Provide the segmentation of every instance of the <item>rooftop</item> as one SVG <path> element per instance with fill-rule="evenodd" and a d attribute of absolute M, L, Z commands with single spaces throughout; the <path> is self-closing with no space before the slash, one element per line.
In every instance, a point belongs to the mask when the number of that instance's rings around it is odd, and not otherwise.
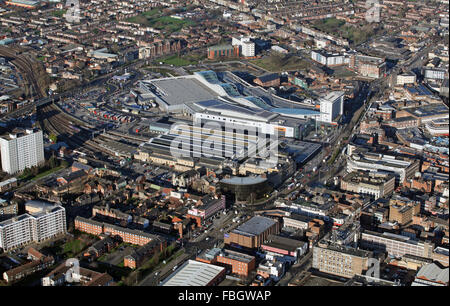
<path fill-rule="evenodd" d="M 161 286 L 206 286 L 220 274 L 226 268 L 192 260 L 187 260 L 178 270 L 171 274 L 168 278 L 164 280 Z"/>
<path fill-rule="evenodd" d="M 222 183 L 236 185 L 252 185 L 256 184 L 261 183 L 267 180 L 266 178 L 263 178 L 259 176 L 254 177 L 250 176 L 244 177 L 239 177 L 235 176 L 230 178 L 220 180 Z"/>
<path fill-rule="evenodd" d="M 259 235 L 265 231 L 272 226 L 276 224 L 276 223 L 277 222 L 270 218 L 259 216 L 255 216 L 249 220 L 235 229 L 233 232 L 238 233 L 254 235 L 256 236 Z"/>
<path fill-rule="evenodd" d="M 189 103 L 205 100 L 214 99 L 217 95 L 214 91 L 208 88 L 195 78 L 179 77 L 181 78 L 168 78 L 146 81 L 143 83 L 153 85 L 152 91 L 162 100 L 169 105 L 173 105 Z"/>
<path fill-rule="evenodd" d="M 291 252 L 294 252 L 299 248 L 306 244 L 306 242 L 301 241 L 284 237 L 275 235 L 269 235 L 268 240 L 262 244 L 264 245 L 280 249 L 287 250 Z"/>
<path fill-rule="evenodd" d="M 449 280 L 449 269 L 448 267 L 443 269 L 438 266 L 437 264 L 433 263 L 432 264 L 424 265 L 418 272 L 416 277 L 418 278 L 441 283 L 448 284 Z"/>
<path fill-rule="evenodd" d="M 242 253 L 229 250 L 221 250 L 219 254 L 217 255 L 219 256 L 230 259 L 242 262 L 248 263 L 255 259 L 255 257 Z"/>

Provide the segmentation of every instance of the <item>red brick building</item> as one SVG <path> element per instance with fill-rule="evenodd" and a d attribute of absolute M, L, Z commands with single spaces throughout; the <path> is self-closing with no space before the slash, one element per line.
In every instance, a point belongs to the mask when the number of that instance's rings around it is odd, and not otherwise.
<path fill-rule="evenodd" d="M 139 267 L 148 259 L 158 253 L 164 250 L 167 246 L 167 242 L 163 237 L 158 237 L 135 251 L 131 254 L 124 257 L 124 267 L 128 267 L 132 269 L 135 269 Z"/>
<path fill-rule="evenodd" d="M 274 219 L 269 218 L 260 216 L 256 216 L 251 219 L 240 226 L 228 234 L 224 234 L 224 240 L 225 244 L 252 249 L 259 248 L 263 242 L 267 239 L 269 235 L 274 234 L 278 234 L 280 231 L 280 225 L 278 221 Z"/>
<path fill-rule="evenodd" d="M 256 261 L 255 257 L 242 253 L 230 250 L 211 249 L 207 251 L 207 252 L 196 258 L 196 260 L 204 263 L 213 264 L 225 267 L 229 272 L 243 276 L 248 276 L 249 272 L 255 270 L 256 266 Z"/>
<path fill-rule="evenodd" d="M 142 246 L 148 243 L 154 239 L 159 237 L 139 230 L 135 230 L 122 227 L 110 224 L 104 223 L 89 219 L 84 218 L 77 216 L 75 219 L 75 229 L 84 232 L 95 235 L 106 234 L 112 237 L 120 237 L 122 240 L 124 242 Z"/>
<path fill-rule="evenodd" d="M 239 57 L 239 46 L 223 45 L 219 45 L 221 46 L 214 46 L 208 47 L 207 51 L 207 55 L 208 59 L 213 60 L 218 58 L 222 58 Z"/>
<path fill-rule="evenodd" d="M 266 74 L 256 78 L 254 81 L 254 83 L 259 85 L 263 87 L 275 87 L 280 86 L 280 76 L 276 73 L 269 73 L 271 74 Z"/>
<path fill-rule="evenodd" d="M 240 275 L 244 276 L 248 276 L 249 272 L 255 270 L 256 266 L 255 261 L 255 257 L 245 254 L 228 250 L 224 250 L 219 253 L 216 259 L 218 265 L 224 266 L 231 271 L 231 273 Z"/>

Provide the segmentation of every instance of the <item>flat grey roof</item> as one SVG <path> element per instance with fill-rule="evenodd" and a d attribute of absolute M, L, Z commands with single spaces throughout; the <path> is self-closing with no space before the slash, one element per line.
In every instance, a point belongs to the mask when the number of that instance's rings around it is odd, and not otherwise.
<path fill-rule="evenodd" d="M 145 83 L 150 83 L 157 87 L 161 94 L 162 95 L 156 95 L 165 102 L 170 105 L 174 105 L 200 101 L 212 99 L 218 95 L 215 92 L 205 86 L 199 81 L 193 78 L 168 78 L 166 79 L 161 79 L 148 81 Z"/>
<path fill-rule="evenodd" d="M 266 181 L 267 179 L 259 176 L 257 177 L 239 177 L 235 176 L 230 178 L 224 179 L 221 182 L 223 183 L 235 185 L 251 185 L 260 183 Z"/>
<path fill-rule="evenodd" d="M 259 216 L 255 216 L 243 224 L 233 231 L 233 232 L 254 235 L 256 236 L 259 235 L 270 227 L 274 225 L 276 222 L 272 219 L 265 217 Z"/>
<path fill-rule="evenodd" d="M 280 236 L 274 235 L 269 235 L 268 239 L 262 244 L 271 247 L 287 250 L 293 252 L 295 252 L 297 248 L 303 247 L 306 243 L 306 242 L 288 238 Z"/>

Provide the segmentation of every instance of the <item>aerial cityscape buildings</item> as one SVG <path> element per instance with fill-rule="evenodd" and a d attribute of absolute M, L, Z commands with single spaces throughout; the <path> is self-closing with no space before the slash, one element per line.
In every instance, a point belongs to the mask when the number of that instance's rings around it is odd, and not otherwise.
<path fill-rule="evenodd" d="M 443 0 L 378 0 L 370 9 L 366 0 L 193 0 L 132 0 L 128 1 L 106 0 L 0 0 L 0 286 L 71 286 L 160 287 L 161 295 L 170 287 L 195 287 L 240 288 L 226 293 L 229 300 L 239 293 L 276 292 L 278 288 L 321 286 L 449 286 L 449 3 Z M 186 290 L 181 295 L 186 302 L 195 291 Z M 196 297 L 207 296 L 210 288 Z"/>

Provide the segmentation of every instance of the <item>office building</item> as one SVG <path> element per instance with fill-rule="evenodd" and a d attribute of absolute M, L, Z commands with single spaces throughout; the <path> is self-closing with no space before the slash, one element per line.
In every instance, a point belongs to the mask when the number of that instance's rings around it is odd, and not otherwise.
<path fill-rule="evenodd" d="M 254 57 L 255 55 L 255 43 L 251 41 L 249 37 L 242 37 L 242 36 L 238 38 L 234 37 L 232 39 L 232 46 L 238 46 L 240 49 L 240 54 L 245 57 Z"/>
<path fill-rule="evenodd" d="M 384 232 L 386 233 L 381 233 L 370 231 L 365 231 L 361 234 L 360 243 L 361 248 L 380 252 L 384 253 L 385 252 L 394 257 L 401 257 L 406 254 L 418 256 L 426 258 L 432 258 L 432 254 L 434 245 L 430 242 L 417 240 L 410 237 Z"/>
<path fill-rule="evenodd" d="M 2 167 L 3 171 L 10 174 L 14 174 L 27 168 L 30 168 L 38 165 L 44 162 L 43 134 L 41 130 L 33 129 L 26 129 L 25 131 L 17 129 L 6 135 L 0 136 L 1 155 Z"/>
<path fill-rule="evenodd" d="M 405 199 L 405 201 L 397 200 L 394 198 L 390 198 L 389 215 L 389 221 L 394 222 L 398 222 L 399 225 L 405 225 L 411 222 L 414 216 L 420 213 L 420 209 L 421 205 L 419 201 L 413 201 L 409 199 Z"/>
<path fill-rule="evenodd" d="M 331 54 L 326 52 L 318 51 L 311 51 L 311 59 L 323 65 L 331 67 L 334 66 L 338 66 L 348 64 L 349 60 L 345 55 L 337 54 Z"/>
<path fill-rule="evenodd" d="M 338 91 L 333 91 L 328 94 L 324 97 L 320 99 L 320 121 L 330 123 L 336 122 L 336 119 L 343 114 L 344 100 L 344 92 Z"/>
<path fill-rule="evenodd" d="M 187 217 L 191 218 L 196 220 L 199 227 L 203 221 L 208 219 L 215 214 L 221 210 L 225 209 L 225 197 L 223 194 L 220 198 L 216 196 L 207 195 L 202 198 L 197 205 L 188 210 L 188 214 Z"/>
<path fill-rule="evenodd" d="M 376 199 L 389 195 L 394 191 L 395 185 L 395 177 L 393 174 L 385 173 L 372 173 L 368 171 L 355 171 L 357 172 L 352 172 L 344 176 L 341 181 L 341 189 L 347 191 L 361 194 L 365 194 L 372 195 Z"/>
<path fill-rule="evenodd" d="M 376 57 L 365 56 L 361 55 L 352 55 L 350 58 L 349 67 L 359 73 L 360 75 L 371 78 L 380 78 L 385 74 L 386 70 L 386 63 L 384 59 Z"/>
<path fill-rule="evenodd" d="M 347 158 L 347 172 L 351 172 L 360 170 L 374 172 L 388 172 L 393 173 L 396 177 L 396 183 L 403 183 L 407 179 L 413 176 L 419 169 L 420 162 L 414 159 L 402 158 L 389 155 L 372 153 L 352 152 Z"/>
<path fill-rule="evenodd" d="M 239 247 L 237 248 L 244 247 L 242 248 L 252 249 L 259 248 L 264 241 L 272 234 L 278 234 L 280 231 L 280 226 L 278 222 L 274 219 L 269 218 L 260 216 L 255 216 L 246 222 L 235 229 L 231 232 L 224 235 L 224 242 L 229 245 Z"/>
<path fill-rule="evenodd" d="M 438 80 L 444 80 L 446 76 L 448 73 L 446 69 L 434 68 L 428 68 L 424 69 L 424 77 L 425 79 Z"/>
<path fill-rule="evenodd" d="M 414 84 L 416 81 L 416 76 L 415 74 L 411 72 L 406 72 L 408 73 L 405 73 L 397 75 L 396 81 L 396 85 L 398 86 L 402 86 L 408 84 Z"/>
<path fill-rule="evenodd" d="M 351 278 L 356 275 L 362 275 L 369 267 L 369 258 L 373 257 L 371 252 L 348 246 L 338 245 L 322 239 L 313 249 L 313 268 L 317 269 L 322 272 L 347 278 Z"/>
<path fill-rule="evenodd" d="M 254 177 L 255 176 L 241 177 L 234 176 L 230 178 L 225 178 L 221 180 L 219 184 L 222 192 L 235 198 L 236 201 L 244 201 L 248 202 L 255 201 L 259 199 L 263 198 L 271 192 L 273 188 L 269 183 L 267 179 L 260 176 Z"/>
<path fill-rule="evenodd" d="M 307 242 L 297 240 L 275 235 L 270 235 L 265 242 L 261 243 L 261 249 L 267 252 L 268 256 L 282 257 L 289 260 L 294 261 L 300 257 L 307 253 L 308 246 Z"/>

